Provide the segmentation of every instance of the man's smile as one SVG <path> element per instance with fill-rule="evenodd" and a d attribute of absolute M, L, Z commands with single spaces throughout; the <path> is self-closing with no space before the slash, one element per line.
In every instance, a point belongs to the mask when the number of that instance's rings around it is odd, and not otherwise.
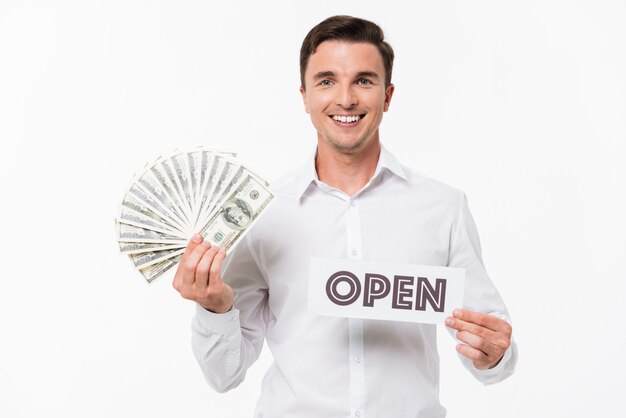
<path fill-rule="evenodd" d="M 334 120 L 338 125 L 343 126 L 353 126 L 357 124 L 361 119 L 365 117 L 365 114 L 359 114 L 357 115 L 331 115 L 330 118 Z"/>

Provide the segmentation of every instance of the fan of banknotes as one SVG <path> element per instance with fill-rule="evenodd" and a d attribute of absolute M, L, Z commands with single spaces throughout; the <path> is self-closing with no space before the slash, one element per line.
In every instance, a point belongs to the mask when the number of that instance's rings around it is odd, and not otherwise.
<path fill-rule="evenodd" d="M 241 239 L 268 206 L 274 197 L 266 182 L 237 160 L 235 153 L 212 150 L 200 147 L 186 150 L 177 150 L 146 165 L 142 171 L 134 177 L 123 199 L 116 224 L 118 244 L 121 252 L 127 254 L 133 265 L 143 276 L 150 283 L 177 265 L 191 236 L 197 232 L 213 245 L 221 247 L 228 253 Z"/>

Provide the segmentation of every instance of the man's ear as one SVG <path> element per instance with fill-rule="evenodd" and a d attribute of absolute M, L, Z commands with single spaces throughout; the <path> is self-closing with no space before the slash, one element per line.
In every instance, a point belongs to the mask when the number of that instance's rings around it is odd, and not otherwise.
<path fill-rule="evenodd" d="M 306 113 L 310 113 L 309 105 L 308 104 L 307 95 L 305 90 L 303 86 L 301 86 L 300 89 L 299 89 L 302 96 L 303 101 Z"/>
<path fill-rule="evenodd" d="M 385 113 L 389 108 L 390 103 L 395 87 L 392 83 L 386 89 L 385 93 L 384 108 Z"/>

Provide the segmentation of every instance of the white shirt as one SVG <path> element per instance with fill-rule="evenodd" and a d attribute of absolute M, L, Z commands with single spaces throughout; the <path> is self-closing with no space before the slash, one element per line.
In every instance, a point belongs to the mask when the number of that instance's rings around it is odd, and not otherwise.
<path fill-rule="evenodd" d="M 374 176 L 359 192 L 350 196 L 317 180 L 313 156 L 303 169 L 285 177 L 274 186 L 275 202 L 226 260 L 222 277 L 235 291 L 234 309 L 224 314 L 213 314 L 198 306 L 192 325 L 192 348 L 208 383 L 217 391 L 227 391 L 243 381 L 246 370 L 259 356 L 265 338 L 275 360 L 264 379 L 254 417 L 305 417 L 320 418 L 343 417 L 444 417 L 446 411 L 438 401 L 439 369 L 435 325 L 307 315 L 306 308 L 309 263 L 311 256 L 457 267 L 466 269 L 465 308 L 494 314 L 508 320 L 506 308 L 483 266 L 477 232 L 463 192 L 405 168 L 383 147 Z M 467 369 L 482 383 L 495 383 L 512 374 L 517 360 L 517 351 L 514 342 L 496 368 L 485 371 L 476 370 L 468 359 L 461 358 Z"/>

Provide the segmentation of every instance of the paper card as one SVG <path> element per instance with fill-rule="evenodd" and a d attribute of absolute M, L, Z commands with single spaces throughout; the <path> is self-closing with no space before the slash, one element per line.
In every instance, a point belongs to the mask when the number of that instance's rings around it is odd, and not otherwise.
<path fill-rule="evenodd" d="M 453 309 L 463 307 L 465 269 L 435 266 L 375 262 L 346 259 L 336 259 L 312 257 L 310 267 L 308 297 L 308 314 L 357 318 L 400 321 L 422 323 L 443 324 L 446 317 L 451 315 Z"/>

